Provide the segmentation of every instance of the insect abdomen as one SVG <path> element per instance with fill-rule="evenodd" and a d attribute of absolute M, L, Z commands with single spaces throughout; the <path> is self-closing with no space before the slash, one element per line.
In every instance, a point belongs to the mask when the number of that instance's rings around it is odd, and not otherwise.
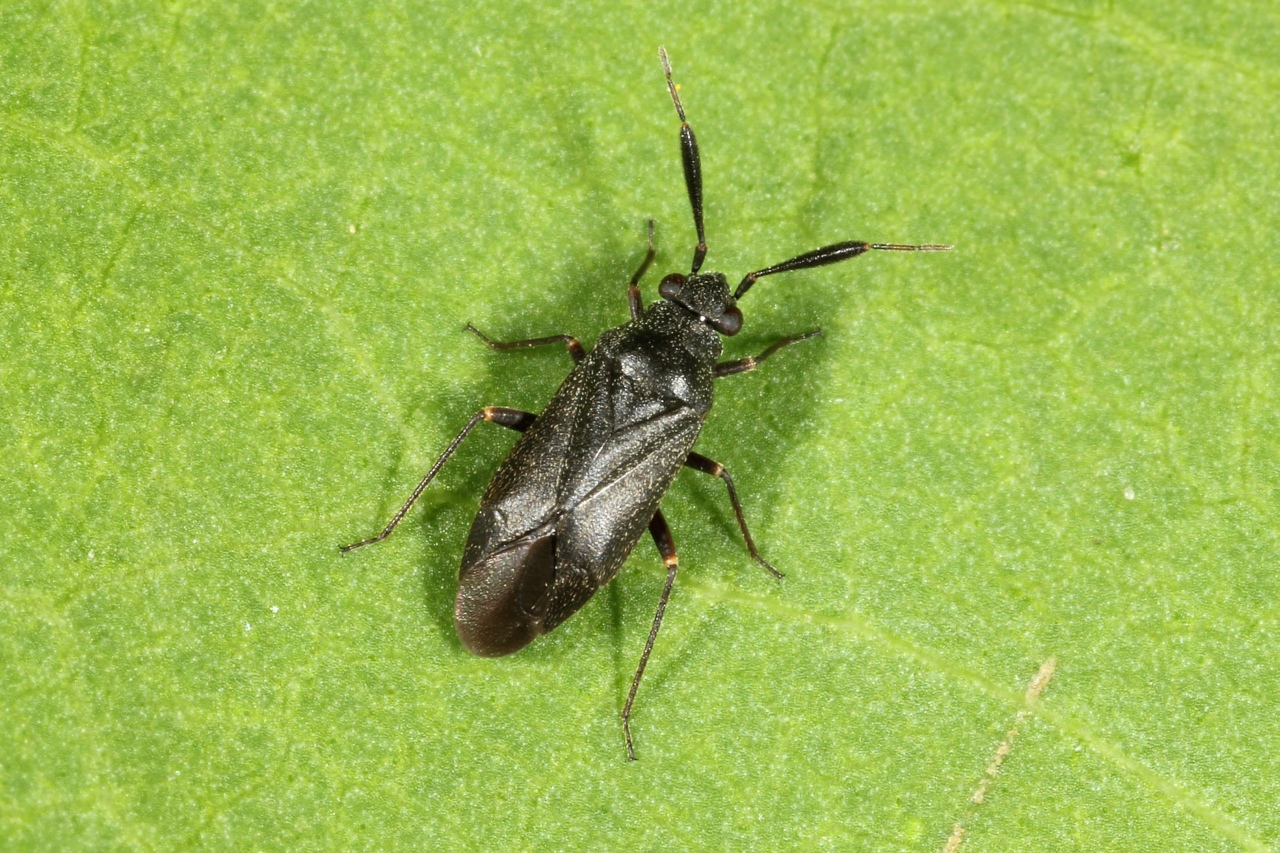
<path fill-rule="evenodd" d="M 455 623 L 461 643 L 474 654 L 489 657 L 503 656 L 519 650 L 544 632 L 542 613 L 546 597 L 555 580 L 555 538 L 553 534 L 523 540 L 486 556 L 473 565 L 463 567 L 455 608 Z"/>

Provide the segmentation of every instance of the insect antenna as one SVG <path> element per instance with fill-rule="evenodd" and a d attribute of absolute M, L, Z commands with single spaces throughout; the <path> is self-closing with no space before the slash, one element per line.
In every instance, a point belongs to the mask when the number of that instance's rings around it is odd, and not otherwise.
<path fill-rule="evenodd" d="M 707 252 L 703 218 L 702 187 L 702 178 L 699 151 L 695 135 L 687 120 L 677 87 L 673 81 L 671 64 L 665 47 L 660 47 L 660 56 L 666 77 L 669 92 L 681 123 L 680 137 L 683 168 L 694 219 L 698 241 L 692 261 L 691 275 L 698 273 Z"/>
<path fill-rule="evenodd" d="M 734 298 L 739 299 L 750 289 L 759 278 L 773 274 L 835 263 L 858 256 L 870 250 L 901 251 L 948 251 L 953 247 L 946 245 L 927 244 L 921 245 L 889 244 L 874 244 L 858 241 L 849 241 L 831 245 L 807 252 L 785 261 L 748 274 L 742 280 L 735 291 Z"/>

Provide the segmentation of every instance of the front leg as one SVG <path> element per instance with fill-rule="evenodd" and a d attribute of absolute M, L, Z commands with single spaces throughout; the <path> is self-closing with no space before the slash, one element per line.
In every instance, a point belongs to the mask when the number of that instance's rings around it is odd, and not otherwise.
<path fill-rule="evenodd" d="M 810 332 L 795 336 L 780 339 L 770 346 L 758 356 L 717 363 L 715 370 L 716 378 L 752 371 L 757 368 L 759 364 L 781 349 L 792 344 L 820 336 L 822 330 L 816 329 Z"/>
<path fill-rule="evenodd" d="M 578 338 L 565 334 L 548 336 L 540 338 L 507 342 L 496 342 L 468 322 L 466 329 L 475 335 L 490 348 L 496 351 L 507 351 L 519 349 L 531 348 L 558 343 L 563 344 L 576 363 L 580 362 L 586 354 Z"/>
<path fill-rule="evenodd" d="M 652 263 L 656 254 L 655 240 L 654 236 L 655 226 L 654 220 L 650 219 L 648 223 L 648 250 L 640 266 L 629 282 L 628 291 L 628 301 L 631 319 L 634 321 L 640 319 L 643 313 L 643 306 L 639 283 L 641 279 Z"/>

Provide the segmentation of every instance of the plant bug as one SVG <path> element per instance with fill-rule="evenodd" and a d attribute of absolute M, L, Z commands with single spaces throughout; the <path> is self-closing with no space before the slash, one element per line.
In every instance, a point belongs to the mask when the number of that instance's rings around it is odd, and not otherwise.
<path fill-rule="evenodd" d="M 784 347 L 818 336 L 819 330 L 779 339 L 757 356 L 721 361 L 722 339 L 739 333 L 744 319 L 737 303 L 762 277 L 844 261 L 870 251 L 943 251 L 950 246 L 840 242 L 746 274 L 731 294 L 724 273 L 700 271 L 707 251 L 702 210 L 702 170 L 697 142 L 686 116 L 665 49 L 659 49 L 667 86 L 679 120 L 682 163 L 697 239 L 689 274 L 672 273 L 660 280 L 659 300 L 644 308 L 639 283 L 656 256 L 653 221 L 648 222 L 648 251 L 626 289 L 631 321 L 603 333 L 589 354 L 572 335 L 564 334 L 511 342 L 495 342 L 469 324 L 465 327 L 496 352 L 558 344 L 565 346 L 576 365 L 540 415 L 509 408 L 485 407 L 472 416 L 379 535 L 340 548 L 343 553 L 387 538 L 466 437 L 481 421 L 501 425 L 522 433 L 485 491 L 463 553 L 454 619 L 462 646 L 479 656 L 502 656 L 516 652 L 572 615 L 614 577 L 647 528 L 668 570 L 659 603 L 621 715 L 628 760 L 636 759 L 629 721 L 635 697 L 661 625 L 678 568 L 677 549 L 659 504 L 677 473 L 685 466 L 721 479 L 751 558 L 778 578 L 783 576 L 762 557 L 749 531 L 734 482 L 722 464 L 691 450 L 712 406 L 714 380 L 753 370 Z"/>

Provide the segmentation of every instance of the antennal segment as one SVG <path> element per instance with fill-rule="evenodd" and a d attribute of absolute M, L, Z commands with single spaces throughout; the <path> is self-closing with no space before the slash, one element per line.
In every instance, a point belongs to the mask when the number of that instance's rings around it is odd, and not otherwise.
<path fill-rule="evenodd" d="M 931 244 L 916 245 L 896 244 L 871 244 L 859 241 L 850 241 L 830 245 L 802 254 L 783 262 L 746 275 L 735 290 L 734 299 L 739 299 L 750 289 L 759 278 L 783 272 L 832 264 L 858 256 L 870 250 L 901 251 L 949 251 L 952 246 Z"/>
<path fill-rule="evenodd" d="M 703 219 L 702 181 L 699 151 L 696 138 L 687 120 L 678 89 L 673 80 L 671 63 L 664 46 L 659 51 L 669 92 L 681 123 L 680 133 L 683 168 L 695 224 L 698 242 L 694 253 L 691 274 L 697 274 L 707 253 Z"/>

